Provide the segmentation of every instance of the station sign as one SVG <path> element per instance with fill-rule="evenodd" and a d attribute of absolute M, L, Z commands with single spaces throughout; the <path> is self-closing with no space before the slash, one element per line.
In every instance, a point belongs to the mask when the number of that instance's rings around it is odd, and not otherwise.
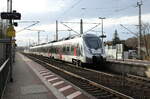
<path fill-rule="evenodd" d="M 9 19 L 20 20 L 21 18 L 21 14 L 17 12 L 2 12 L 1 15 L 1 19 Z"/>

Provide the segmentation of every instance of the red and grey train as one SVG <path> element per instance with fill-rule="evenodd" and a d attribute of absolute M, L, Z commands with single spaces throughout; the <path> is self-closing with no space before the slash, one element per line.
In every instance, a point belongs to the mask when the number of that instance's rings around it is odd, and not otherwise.
<path fill-rule="evenodd" d="M 39 45 L 32 47 L 30 47 L 29 52 L 35 54 L 41 55 L 52 58 L 65 61 L 68 62 L 70 62 L 74 64 L 79 64 L 77 65 L 82 66 L 84 64 L 99 64 L 103 63 L 106 59 L 106 55 L 105 53 L 104 46 L 99 37 L 93 34 L 84 34 L 79 36 L 67 39 L 55 42 L 51 42 L 47 44 Z"/>

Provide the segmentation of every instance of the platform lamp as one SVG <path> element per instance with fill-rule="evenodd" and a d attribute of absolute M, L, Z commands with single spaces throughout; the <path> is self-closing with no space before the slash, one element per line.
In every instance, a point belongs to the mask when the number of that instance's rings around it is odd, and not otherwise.
<path fill-rule="evenodd" d="M 100 37 L 102 38 L 102 42 L 103 42 L 103 38 L 106 38 L 106 35 L 104 35 L 103 26 L 103 19 L 107 19 L 104 17 L 99 17 L 100 20 L 101 18 L 101 25 L 102 23 L 101 27 L 102 35 Z"/>

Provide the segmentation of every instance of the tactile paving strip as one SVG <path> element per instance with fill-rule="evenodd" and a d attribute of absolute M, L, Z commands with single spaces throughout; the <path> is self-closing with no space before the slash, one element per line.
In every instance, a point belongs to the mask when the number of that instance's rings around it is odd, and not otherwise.
<path fill-rule="evenodd" d="M 34 65 L 31 61 L 30 59 L 30 63 L 28 60 L 30 66 L 31 66 L 39 73 L 41 77 L 45 79 L 49 84 L 55 88 L 61 93 L 68 99 L 91 99 L 90 97 L 86 95 L 82 92 L 76 88 L 66 81 L 60 77 L 53 73 L 49 70 L 45 68 L 40 65 Z"/>
<path fill-rule="evenodd" d="M 67 99 L 78 99 L 76 98 L 81 99 L 87 99 L 90 97 L 85 96 L 82 92 L 78 90 L 71 85 L 69 84 L 65 81 L 50 71 L 44 68 L 42 68 L 38 70 L 41 76 L 43 76 L 44 79 L 48 81 L 51 85 L 57 89 L 58 89 L 58 91 L 62 93 Z"/>

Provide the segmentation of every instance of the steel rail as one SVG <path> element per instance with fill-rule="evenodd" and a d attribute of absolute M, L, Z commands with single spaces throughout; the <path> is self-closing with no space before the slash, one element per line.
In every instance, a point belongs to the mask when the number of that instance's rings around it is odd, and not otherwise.
<path fill-rule="evenodd" d="M 8 62 L 9 61 L 9 57 L 1 66 L 0 68 L 0 72 L 1 72 Z"/>
<path fill-rule="evenodd" d="M 6 88 L 6 84 L 7 84 L 9 77 L 10 71 L 9 69 L 7 76 L 7 77 L 4 83 L 5 86 L 4 87 L 2 90 L 2 95 L 1 93 L 0 99 L 2 99 L 3 96 Z M 2 71 L 5 67 L 9 61 L 10 59 L 9 58 L 1 65 L 0 70 L 0 74 Z"/>
<path fill-rule="evenodd" d="M 149 81 L 150 83 L 150 78 L 138 76 L 130 74 L 127 73 L 127 76 L 131 78 L 134 78 L 140 80 Z"/>

